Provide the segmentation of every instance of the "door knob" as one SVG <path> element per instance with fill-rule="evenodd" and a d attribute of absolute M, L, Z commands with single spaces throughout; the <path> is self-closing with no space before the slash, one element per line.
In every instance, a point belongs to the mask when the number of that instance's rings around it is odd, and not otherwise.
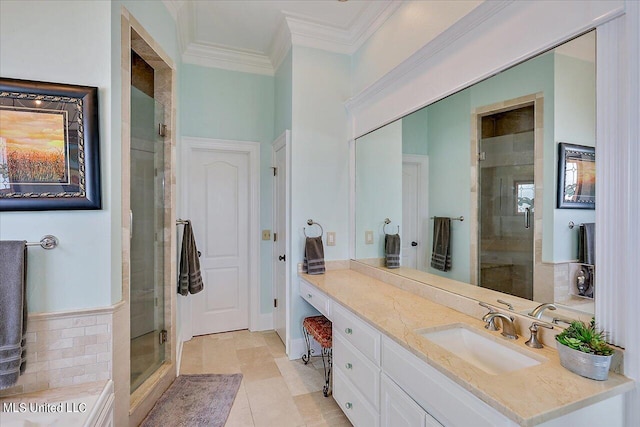
<path fill-rule="evenodd" d="M 412 246 L 414 247 L 418 245 L 418 243 L 414 241 L 412 241 L 411 243 L 411 247 Z"/>
<path fill-rule="evenodd" d="M 282 255 L 278 257 L 279 261 L 286 261 L 286 254 L 284 255 Z"/>

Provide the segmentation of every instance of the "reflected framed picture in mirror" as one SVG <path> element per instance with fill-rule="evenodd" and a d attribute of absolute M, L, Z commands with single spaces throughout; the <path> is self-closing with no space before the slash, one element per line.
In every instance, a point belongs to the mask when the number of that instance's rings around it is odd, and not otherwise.
<path fill-rule="evenodd" d="M 564 143 L 559 143 L 558 181 L 557 188 L 557 208 L 595 209 L 595 183 L 596 177 L 595 148 L 586 146 Z"/>

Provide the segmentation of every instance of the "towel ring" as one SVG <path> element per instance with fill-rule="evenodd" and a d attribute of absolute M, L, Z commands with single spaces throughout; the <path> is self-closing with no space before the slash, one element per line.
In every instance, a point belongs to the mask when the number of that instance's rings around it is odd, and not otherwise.
<path fill-rule="evenodd" d="M 322 237 L 323 235 L 323 228 L 319 223 L 315 222 L 311 219 L 309 219 L 308 218 L 307 223 L 309 226 L 313 225 L 317 225 L 320 229 L 320 235 L 316 237 Z M 306 233 L 306 227 L 303 227 L 303 232 L 305 236 L 305 237 L 309 237 Z"/>
<path fill-rule="evenodd" d="M 389 234 L 386 231 L 386 226 L 391 223 L 391 220 L 388 218 L 387 218 L 384 220 L 383 231 L 385 234 Z M 397 225 L 397 234 L 399 234 L 399 225 Z"/>

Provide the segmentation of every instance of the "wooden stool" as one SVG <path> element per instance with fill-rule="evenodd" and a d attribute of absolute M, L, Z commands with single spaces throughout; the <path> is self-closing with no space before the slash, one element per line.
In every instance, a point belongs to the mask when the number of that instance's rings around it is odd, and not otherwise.
<path fill-rule="evenodd" d="M 323 315 L 304 318 L 303 323 L 303 331 L 306 343 L 307 353 L 302 355 L 302 360 L 307 365 L 313 352 L 310 346 L 310 336 L 321 345 L 321 354 L 325 375 L 325 384 L 323 388 L 323 393 L 326 398 L 329 394 L 331 373 L 332 361 L 332 323 Z"/>

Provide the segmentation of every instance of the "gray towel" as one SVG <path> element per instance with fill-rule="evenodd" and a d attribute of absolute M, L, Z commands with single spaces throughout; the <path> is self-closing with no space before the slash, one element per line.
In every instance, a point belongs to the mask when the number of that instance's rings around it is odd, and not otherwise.
<path fill-rule="evenodd" d="M 305 241 L 303 264 L 303 272 L 313 275 L 322 274 L 325 272 L 324 250 L 323 246 L 322 235 L 317 237 L 307 237 Z"/>
<path fill-rule="evenodd" d="M 385 253 L 386 267 L 391 269 L 400 267 L 400 254 L 401 242 L 399 234 L 385 234 Z"/>
<path fill-rule="evenodd" d="M 25 241 L 0 241 L 0 390 L 13 386 L 17 381 L 20 374 L 24 372 L 26 365 L 25 335 L 27 324 L 26 281 L 27 258 Z"/>
<path fill-rule="evenodd" d="M 586 223 L 580 225 L 578 236 L 578 262 L 586 264 L 595 265 L 595 223 Z"/>
<path fill-rule="evenodd" d="M 180 273 L 178 287 L 178 293 L 186 297 L 189 293 L 194 294 L 203 290 L 204 286 L 201 274 L 199 259 L 200 253 L 197 248 L 190 221 L 185 222 L 181 251 L 180 264 Z"/>
<path fill-rule="evenodd" d="M 450 241 L 451 237 L 451 219 L 446 217 L 434 217 L 433 246 L 431 261 L 431 267 L 441 271 L 449 271 L 452 265 Z"/>

